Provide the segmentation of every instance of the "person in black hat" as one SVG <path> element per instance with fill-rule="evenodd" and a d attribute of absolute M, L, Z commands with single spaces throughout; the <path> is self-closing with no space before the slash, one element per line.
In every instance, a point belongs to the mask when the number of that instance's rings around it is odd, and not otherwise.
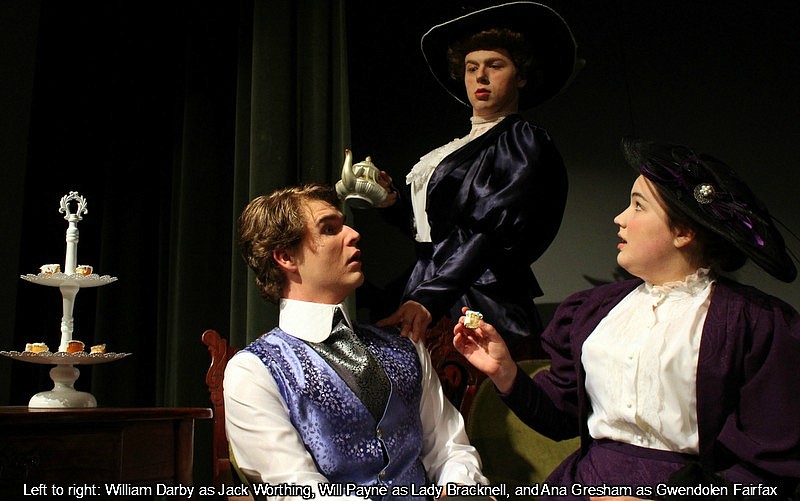
<path fill-rule="evenodd" d="M 547 6 L 532 2 L 514 2 L 483 9 L 432 27 L 421 39 L 421 48 L 432 74 L 450 95 L 472 110 L 470 133 L 423 156 L 407 175 L 418 259 L 405 288 L 402 307 L 377 325 L 400 325 L 402 333 L 418 339 L 430 322 L 448 315 L 455 323 L 463 303 L 498 320 L 506 339 L 513 343 L 541 331 L 541 322 L 532 299 L 543 294 L 530 266 L 553 242 L 562 219 L 567 193 L 567 174 L 560 154 L 547 131 L 526 121 L 518 112 L 535 106 L 558 94 L 571 79 L 576 59 L 576 44 L 570 29 L 560 15 Z M 383 205 L 398 205 L 396 193 Z M 528 345 L 538 345 L 538 337 Z"/>
<path fill-rule="evenodd" d="M 526 424 L 554 439 L 581 436 L 581 447 L 549 476 L 549 485 L 631 486 L 631 492 L 604 492 L 641 498 L 670 498 L 664 485 L 702 486 L 704 495 L 729 495 L 725 499 L 770 495 L 786 497 L 800 478 L 800 401 L 795 393 L 800 385 L 800 315 L 791 306 L 776 298 L 722 276 L 720 272 L 736 270 L 749 259 L 781 281 L 792 282 L 798 272 L 767 209 L 726 164 L 710 156 L 696 154 L 685 146 L 625 139 L 622 146 L 627 161 L 640 173 L 632 188 L 629 206 L 613 220 L 619 228 L 618 263 L 637 279 L 598 286 L 565 299 L 541 338 L 552 360 L 551 368 L 530 378 L 517 368 L 496 329 L 487 322 L 473 330 L 456 325 L 455 347 L 491 378 L 507 404 Z"/>

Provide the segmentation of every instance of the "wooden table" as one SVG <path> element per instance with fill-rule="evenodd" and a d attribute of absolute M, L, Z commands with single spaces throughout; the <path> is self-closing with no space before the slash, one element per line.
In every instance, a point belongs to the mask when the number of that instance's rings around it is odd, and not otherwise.
<path fill-rule="evenodd" d="M 76 489 L 71 497 L 66 490 L 85 486 L 84 495 L 106 495 L 106 485 L 118 486 L 120 495 L 136 493 L 130 490 L 133 486 L 192 486 L 194 419 L 211 419 L 211 408 L 100 408 L 78 409 L 33 409 L 26 407 L 0 407 L 0 499 L 16 499 L 28 495 L 47 494 L 53 496 L 52 485 L 63 487 L 65 497 L 78 498 Z M 45 486 L 46 492 L 31 490 Z"/>

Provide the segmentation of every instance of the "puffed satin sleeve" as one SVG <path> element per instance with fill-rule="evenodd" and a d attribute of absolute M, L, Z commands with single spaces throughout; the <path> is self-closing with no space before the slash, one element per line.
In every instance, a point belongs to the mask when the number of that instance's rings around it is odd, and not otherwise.
<path fill-rule="evenodd" d="M 489 132 L 448 156 L 436 169 L 429 185 L 428 212 L 434 249 L 435 274 L 420 282 L 406 297 L 426 305 L 436 319 L 446 312 L 472 284 L 495 286 L 501 291 L 505 283 L 515 286 L 514 294 L 541 295 L 529 267 L 546 249 L 554 239 L 560 225 L 566 200 L 567 176 L 560 154 L 546 132 L 522 120 L 509 118 L 509 123 L 496 126 L 505 129 L 498 133 Z M 527 279 L 526 290 L 519 290 Z"/>

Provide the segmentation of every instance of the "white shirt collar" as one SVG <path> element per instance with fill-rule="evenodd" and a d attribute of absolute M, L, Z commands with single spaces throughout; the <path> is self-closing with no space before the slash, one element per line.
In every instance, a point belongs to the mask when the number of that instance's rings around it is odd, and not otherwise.
<path fill-rule="evenodd" d="M 348 324 L 352 329 L 352 324 L 345 307 L 341 304 L 323 304 L 282 298 L 280 302 L 279 328 L 290 335 L 307 342 L 321 342 L 328 338 L 331 332 L 333 316 L 337 307 L 341 309 Z"/>

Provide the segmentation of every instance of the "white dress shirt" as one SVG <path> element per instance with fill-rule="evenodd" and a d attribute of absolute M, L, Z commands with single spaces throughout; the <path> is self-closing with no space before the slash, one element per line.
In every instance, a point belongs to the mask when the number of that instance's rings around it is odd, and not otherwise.
<path fill-rule="evenodd" d="M 710 302 L 713 280 L 708 276 L 709 269 L 701 269 L 681 282 L 673 282 L 658 286 L 645 283 L 635 289 L 610 311 L 584 343 L 582 360 L 586 373 L 586 389 L 591 401 L 592 411 L 588 421 L 589 432 L 595 439 L 606 438 L 643 447 L 687 453 L 698 454 L 699 446 L 696 406 L 696 372 L 702 331 Z"/>
<path fill-rule="evenodd" d="M 510 114 L 509 112 L 503 112 L 485 117 L 470 117 L 471 129 L 469 134 L 461 138 L 455 139 L 423 156 L 412 168 L 406 178 L 406 183 L 410 185 L 412 208 L 415 227 L 415 238 L 417 242 L 431 242 L 430 227 L 426 211 L 427 193 L 428 184 L 433 173 L 443 159 L 472 140 L 482 135 Z"/>
<path fill-rule="evenodd" d="M 321 496 L 316 484 L 329 482 L 317 469 L 313 460 L 291 422 L 288 409 L 271 374 L 258 357 L 246 351 L 240 351 L 227 363 L 224 380 L 224 390 L 226 417 L 226 433 L 239 468 L 255 483 L 312 485 L 317 499 L 332 499 Z M 431 481 L 441 486 L 450 482 L 466 484 L 489 484 L 480 471 L 480 461 L 477 451 L 469 444 L 461 415 L 444 397 L 437 374 L 432 366 L 428 352 L 421 342 L 415 345 L 422 368 L 422 396 L 420 404 L 423 437 L 422 462 Z M 283 299 L 280 305 L 280 329 L 289 334 L 304 341 L 321 342 L 329 336 L 334 312 L 337 306 Z"/>

